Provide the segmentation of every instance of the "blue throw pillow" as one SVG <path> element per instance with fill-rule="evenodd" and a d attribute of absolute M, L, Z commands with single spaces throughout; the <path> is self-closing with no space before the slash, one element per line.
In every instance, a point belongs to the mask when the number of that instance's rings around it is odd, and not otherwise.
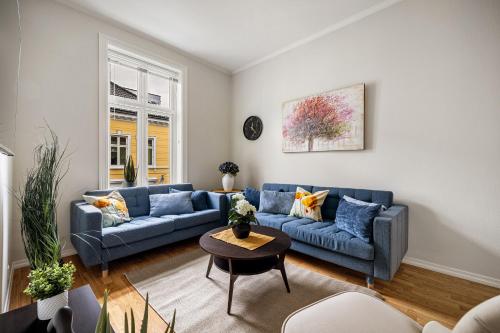
<path fill-rule="evenodd" d="M 263 212 L 268 213 L 289 215 L 295 199 L 295 192 L 286 192 L 270 191 L 264 190 L 260 192 L 259 207 L 259 212 Z"/>
<path fill-rule="evenodd" d="M 258 209 L 259 209 L 260 199 L 260 191 L 253 188 L 247 187 L 244 191 L 244 195 L 248 202 L 254 206 Z"/>
<path fill-rule="evenodd" d="M 185 191 L 185 192 L 162 194 L 157 194 L 149 195 L 150 203 L 150 216 L 156 217 L 160 217 L 164 215 L 176 215 L 188 213 L 194 213 L 193 206 L 191 199 L 191 191 Z"/>
<path fill-rule="evenodd" d="M 378 215 L 381 205 L 368 206 L 366 205 L 360 205 L 341 199 L 341 200 L 337 209 L 335 223 L 338 228 L 347 232 L 368 243 L 372 240 L 373 232 L 373 219 Z"/>
<path fill-rule="evenodd" d="M 193 192 L 192 191 L 191 198 L 193 206 L 193 207 L 195 211 L 199 211 L 208 209 L 208 205 L 207 203 L 208 199 L 208 195 L 206 191 L 201 191 L 197 190 Z M 170 193 L 174 193 L 185 192 L 183 191 L 172 188 L 170 188 Z"/>

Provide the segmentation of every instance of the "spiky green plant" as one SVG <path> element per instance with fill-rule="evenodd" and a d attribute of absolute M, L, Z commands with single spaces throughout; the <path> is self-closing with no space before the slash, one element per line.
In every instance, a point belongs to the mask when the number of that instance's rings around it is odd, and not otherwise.
<path fill-rule="evenodd" d="M 61 181 L 68 171 L 67 166 L 64 170 L 66 147 L 61 149 L 57 136 L 49 127 L 50 135 L 34 149 L 34 166 L 28 171 L 25 186 L 21 187 L 16 196 L 18 204 L 21 210 L 21 233 L 26 255 L 32 269 L 34 269 L 59 262 L 61 258 L 61 244 L 58 236 L 57 225 L 57 214 L 58 192 Z"/>
<path fill-rule="evenodd" d="M 135 167 L 134 168 L 134 163 L 131 155 L 129 155 L 126 165 L 124 167 L 124 178 L 126 182 L 130 183 L 134 183 L 137 177 L 137 173 Z"/>
<path fill-rule="evenodd" d="M 104 294 L 104 301 L 103 306 L 101 310 L 96 328 L 95 333 L 111 333 L 111 327 L 110 323 L 109 314 L 107 310 L 107 302 L 109 294 L 107 289 Z M 125 312 L 124 319 L 124 333 L 135 333 L 135 323 L 134 314 L 131 308 L 130 314 L 131 318 L 129 323 L 127 312 Z M 147 333 L 148 320 L 149 302 L 149 295 L 147 294 L 146 298 L 144 314 L 141 324 L 140 333 Z M 165 333 L 175 333 L 174 329 L 175 323 L 176 312 L 174 309 L 174 313 L 171 322 L 167 326 Z"/>

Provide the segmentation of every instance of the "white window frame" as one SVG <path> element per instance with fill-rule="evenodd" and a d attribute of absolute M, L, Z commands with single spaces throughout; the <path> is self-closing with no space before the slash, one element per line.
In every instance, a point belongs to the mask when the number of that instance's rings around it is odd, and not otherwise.
<path fill-rule="evenodd" d="M 157 138 L 153 136 L 149 136 L 148 139 L 148 150 L 147 154 L 148 160 L 148 168 L 156 168 L 156 144 Z M 152 140 L 152 162 L 150 165 L 149 162 L 149 140 Z"/>
<path fill-rule="evenodd" d="M 175 103 L 175 111 L 160 105 L 147 104 L 147 112 L 138 113 L 137 120 L 137 158 L 140 162 L 138 166 L 138 186 L 146 186 L 148 182 L 147 172 L 148 168 L 147 151 L 148 147 L 144 143 L 144 139 L 148 137 L 148 133 L 144 133 L 144 128 L 147 132 L 148 113 L 159 113 L 163 114 L 167 111 L 171 127 L 170 136 L 170 183 L 181 183 L 187 181 L 187 145 L 187 109 L 187 67 L 146 51 L 130 45 L 103 34 L 99 34 L 99 187 L 104 190 L 110 186 L 109 172 L 110 148 L 109 107 L 115 107 L 133 110 L 140 108 L 144 111 L 144 104 L 138 105 L 139 99 L 147 98 L 147 91 L 144 96 L 138 96 L 138 101 L 113 96 L 109 96 L 108 55 L 111 52 L 123 55 L 124 62 L 137 61 L 143 67 L 156 75 L 176 73 L 178 82 L 176 86 L 177 92 L 168 98 L 175 96 L 179 97 L 171 103 Z M 147 84 L 144 82 L 138 82 L 138 84 Z M 142 75 L 144 81 L 146 76 Z"/>
<path fill-rule="evenodd" d="M 125 161 L 127 161 L 128 157 L 129 155 L 130 157 L 130 148 L 131 136 L 126 134 L 122 134 L 112 133 L 110 135 L 110 140 L 113 136 L 117 137 L 117 145 L 116 143 L 117 151 L 117 161 L 118 163 L 120 159 L 119 156 L 120 156 L 119 149 L 123 145 L 119 144 L 119 138 L 121 137 L 125 137 L 126 139 L 126 146 L 125 144 L 126 152 L 126 156 Z M 118 164 L 116 165 L 112 165 L 111 162 L 111 157 L 109 160 L 109 168 L 114 169 L 123 169 L 125 165 Z M 110 142 L 110 148 L 114 145 Z"/>

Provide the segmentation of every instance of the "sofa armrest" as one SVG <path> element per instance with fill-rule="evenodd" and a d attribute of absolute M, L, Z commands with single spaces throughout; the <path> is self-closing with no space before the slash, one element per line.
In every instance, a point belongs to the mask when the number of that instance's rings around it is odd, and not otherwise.
<path fill-rule="evenodd" d="M 382 212 L 374 219 L 373 226 L 374 248 L 375 253 L 374 264 L 374 276 L 386 280 L 391 280 L 398 269 L 402 260 L 406 253 L 408 248 L 408 207 L 403 205 L 394 205 Z"/>
<path fill-rule="evenodd" d="M 98 208 L 83 201 L 73 201 L 71 204 L 71 216 L 70 221 L 71 241 L 86 267 L 102 263 L 101 262 L 102 242 L 102 213 Z"/>
<path fill-rule="evenodd" d="M 208 204 L 209 208 L 213 209 L 217 209 L 220 211 L 221 217 L 221 221 L 225 223 L 227 223 L 227 215 L 228 211 L 227 206 L 227 199 L 225 195 L 220 193 L 211 192 L 207 192 L 208 196 Z"/>

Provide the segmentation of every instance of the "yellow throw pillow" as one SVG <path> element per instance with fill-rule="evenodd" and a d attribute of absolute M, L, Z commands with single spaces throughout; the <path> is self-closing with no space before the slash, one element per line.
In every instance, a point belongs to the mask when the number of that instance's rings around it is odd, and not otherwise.
<path fill-rule="evenodd" d="M 325 200 L 329 192 L 328 190 L 320 191 L 316 192 L 312 194 L 300 187 L 297 187 L 295 196 L 295 200 L 292 208 L 289 215 L 292 216 L 309 218 L 315 221 L 322 221 L 321 211 L 321 207 Z"/>
<path fill-rule="evenodd" d="M 102 226 L 105 227 L 115 226 L 120 224 L 126 222 L 130 221 L 128 210 L 124 199 L 118 191 L 113 191 L 105 196 L 93 196 L 83 195 L 83 199 L 88 203 L 93 205 L 101 210 L 103 216 L 102 221 Z"/>

